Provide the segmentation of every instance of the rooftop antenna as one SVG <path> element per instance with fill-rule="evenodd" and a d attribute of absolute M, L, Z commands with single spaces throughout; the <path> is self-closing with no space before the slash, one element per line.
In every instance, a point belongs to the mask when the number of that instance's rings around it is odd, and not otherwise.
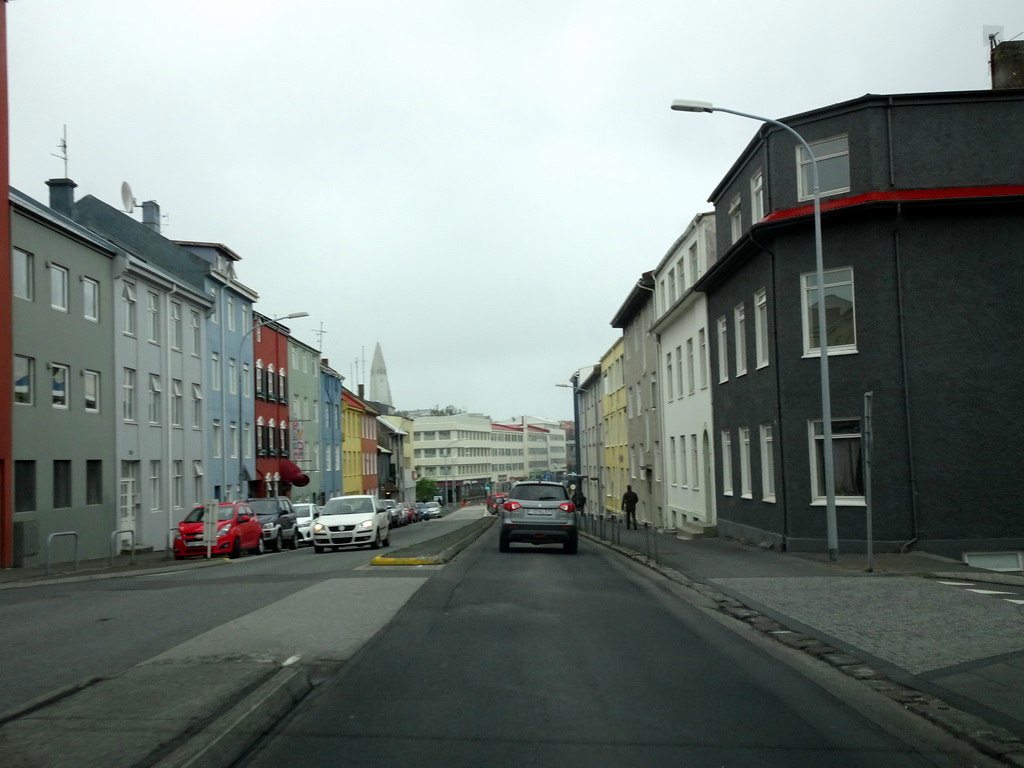
<path fill-rule="evenodd" d="M 68 178 L 68 170 L 67 133 L 66 124 L 64 124 L 62 137 L 58 145 L 61 154 L 51 153 L 52 156 L 62 159 L 64 167 L 64 174 L 63 178 Z"/>
<path fill-rule="evenodd" d="M 997 45 L 1001 43 L 1004 32 L 1004 27 L 1000 25 L 983 25 L 983 42 L 989 46 L 990 50 L 994 49 Z"/>
<path fill-rule="evenodd" d="M 126 181 L 121 184 L 121 197 L 124 211 L 129 214 L 133 213 L 134 208 L 137 204 L 132 192 L 130 185 Z"/>
<path fill-rule="evenodd" d="M 323 322 L 321 322 L 319 329 L 313 332 L 317 335 L 318 345 L 322 352 L 322 338 L 324 334 L 328 333 L 323 326 Z"/>

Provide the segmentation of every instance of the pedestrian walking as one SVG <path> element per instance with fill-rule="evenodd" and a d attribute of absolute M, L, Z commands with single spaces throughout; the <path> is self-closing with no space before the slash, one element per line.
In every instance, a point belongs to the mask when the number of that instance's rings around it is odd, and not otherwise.
<path fill-rule="evenodd" d="M 581 490 L 577 490 L 575 495 L 573 498 L 573 502 L 575 506 L 577 511 L 582 514 L 585 510 L 586 498 Z"/>
<path fill-rule="evenodd" d="M 627 491 L 623 494 L 622 501 L 622 506 L 625 512 L 626 518 L 627 530 L 631 524 L 633 529 L 638 529 L 636 518 L 636 506 L 639 500 L 638 495 L 632 490 L 631 485 L 627 485 Z"/>

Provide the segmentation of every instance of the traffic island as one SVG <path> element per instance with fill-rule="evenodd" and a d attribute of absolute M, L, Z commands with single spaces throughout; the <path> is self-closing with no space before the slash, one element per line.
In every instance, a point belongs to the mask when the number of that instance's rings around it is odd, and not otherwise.
<path fill-rule="evenodd" d="M 396 550 L 388 555 L 379 555 L 370 560 L 371 565 L 397 566 L 416 565 L 440 565 L 448 562 L 486 531 L 498 519 L 492 515 L 472 521 L 465 526 L 436 538 Z"/>

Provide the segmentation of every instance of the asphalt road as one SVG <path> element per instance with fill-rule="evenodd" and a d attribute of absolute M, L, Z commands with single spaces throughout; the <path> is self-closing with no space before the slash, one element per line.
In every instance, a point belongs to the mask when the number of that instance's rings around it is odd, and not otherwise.
<path fill-rule="evenodd" d="M 312 547 L 261 556 L 248 556 L 209 567 L 124 578 L 34 585 L 0 591 L 0 714 L 39 697 L 92 676 L 111 677 L 145 661 L 226 656 L 256 656 L 282 661 L 297 654 L 310 664 L 342 662 L 381 627 L 427 579 L 434 568 L 372 568 L 367 564 L 378 552 L 362 549 L 314 554 Z M 380 554 L 436 536 L 465 523 L 444 519 L 418 523 L 391 531 L 392 546 Z M 337 608 L 347 604 L 353 607 L 349 615 Z M 321 641 L 325 636 L 334 636 L 329 648 Z"/>
<path fill-rule="evenodd" d="M 582 545 L 578 556 L 565 556 L 556 548 L 518 548 L 500 555 L 494 528 L 416 590 L 390 623 L 301 704 L 276 732 L 267 737 L 243 763 L 249 768 L 337 766 L 549 766 L 586 765 L 590 768 L 633 766 L 838 766 L 877 767 L 986 765 L 968 761 L 959 744 L 845 676 L 746 629 L 610 557 L 594 546 Z"/>

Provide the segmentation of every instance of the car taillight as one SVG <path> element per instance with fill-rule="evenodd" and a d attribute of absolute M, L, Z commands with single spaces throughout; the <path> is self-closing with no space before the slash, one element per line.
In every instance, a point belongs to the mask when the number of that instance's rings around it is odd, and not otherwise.
<path fill-rule="evenodd" d="M 521 508 L 521 506 L 518 502 L 509 500 L 504 505 L 504 510 L 511 512 L 517 509 Z"/>
<path fill-rule="evenodd" d="M 577 510 L 572 502 L 566 502 L 559 505 L 559 509 L 564 512 L 569 513 L 573 513 Z"/>

